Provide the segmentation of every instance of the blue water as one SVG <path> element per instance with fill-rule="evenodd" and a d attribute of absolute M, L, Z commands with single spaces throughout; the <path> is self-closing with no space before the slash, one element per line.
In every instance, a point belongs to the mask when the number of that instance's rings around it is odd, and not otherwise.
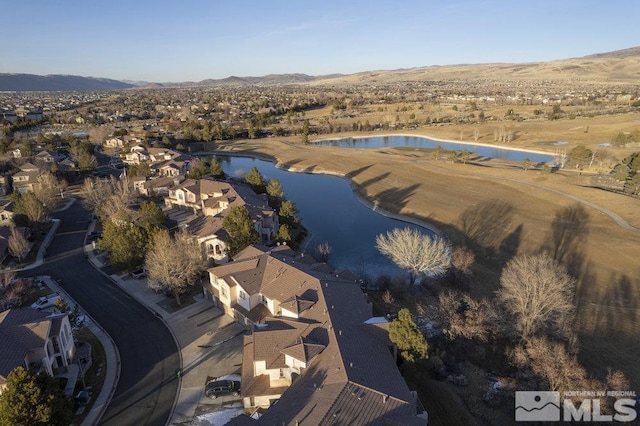
<path fill-rule="evenodd" d="M 402 136 L 393 135 L 389 136 L 385 136 L 361 138 L 349 138 L 314 142 L 314 144 L 324 146 L 331 146 L 343 148 L 365 149 L 399 147 L 404 147 L 435 148 L 439 146 L 446 150 L 462 151 L 467 150 L 480 156 L 506 160 L 521 161 L 527 158 L 533 162 L 539 163 L 549 162 L 554 160 L 554 156 L 549 154 L 542 154 L 498 147 L 466 144 L 453 142 L 445 142 L 417 136 Z"/>
<path fill-rule="evenodd" d="M 366 206 L 355 198 L 348 180 L 336 176 L 315 174 L 290 172 L 276 168 L 272 162 L 245 157 L 217 156 L 224 171 L 231 176 L 238 176 L 248 172 L 254 165 L 266 179 L 275 178 L 280 181 L 288 199 L 294 202 L 299 212 L 298 217 L 309 233 L 311 238 L 306 247 L 306 252 L 313 254 L 320 243 L 328 242 L 332 250 L 328 262 L 336 269 L 348 269 L 362 277 L 366 276 L 374 280 L 379 274 L 397 275 L 403 273 L 390 260 L 379 253 L 375 246 L 376 236 L 396 228 L 410 227 L 419 229 L 425 233 L 430 233 L 426 229 L 384 216 Z"/>

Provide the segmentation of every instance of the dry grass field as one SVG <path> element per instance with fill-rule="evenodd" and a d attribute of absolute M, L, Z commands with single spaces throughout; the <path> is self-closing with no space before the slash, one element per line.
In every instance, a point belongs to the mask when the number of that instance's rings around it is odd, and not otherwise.
<path fill-rule="evenodd" d="M 532 170 L 525 171 L 518 165 L 491 160 L 478 163 L 463 164 L 434 159 L 430 152 L 407 149 L 355 150 L 305 145 L 297 137 L 236 142 L 228 149 L 274 158 L 281 166 L 297 170 L 338 173 L 350 177 L 362 195 L 389 211 L 424 219 L 447 233 L 455 244 L 471 246 L 476 252 L 476 263 L 470 291 L 476 295 L 493 298 L 504 263 L 515 255 L 547 250 L 563 263 L 577 279 L 578 328 L 581 342 L 580 361 L 597 377 L 605 377 L 608 368 L 621 369 L 632 382 L 632 389 L 640 389 L 640 366 L 636 360 L 640 349 L 640 270 L 640 199 L 585 187 L 589 177 L 570 170 L 548 173 Z M 594 147 L 613 132 L 622 129 L 628 132 L 638 128 L 638 113 L 579 120 L 516 123 L 521 136 L 510 145 L 517 148 L 553 151 L 552 147 L 535 142 L 564 140 L 569 142 L 569 148 L 581 143 Z M 471 128 L 462 126 L 432 127 L 415 133 L 438 138 L 456 140 L 461 131 L 471 133 Z M 608 214 L 617 215 L 630 226 L 624 228 Z M 621 158 L 634 149 L 621 149 L 613 153 Z M 588 124 L 589 132 L 582 130 Z"/>

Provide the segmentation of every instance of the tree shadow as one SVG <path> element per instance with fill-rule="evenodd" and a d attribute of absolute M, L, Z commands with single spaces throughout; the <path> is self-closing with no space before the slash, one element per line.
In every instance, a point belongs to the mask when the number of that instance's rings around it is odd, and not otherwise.
<path fill-rule="evenodd" d="M 495 249 L 498 243 L 505 239 L 508 229 L 510 228 L 515 209 L 511 203 L 501 200 L 495 199 L 479 203 L 466 209 L 459 217 L 458 221 L 460 225 L 460 229 L 470 241 L 486 249 Z"/>
<path fill-rule="evenodd" d="M 353 179 L 352 178 L 356 176 L 357 176 L 367 170 L 373 166 L 373 164 L 369 164 L 371 165 L 364 166 L 360 168 L 353 170 L 345 174 L 345 177 Z"/>
<path fill-rule="evenodd" d="M 580 203 L 575 204 L 564 208 L 557 212 L 551 224 L 550 232 L 543 244 L 542 250 L 547 252 L 560 264 L 564 265 L 571 275 L 579 279 L 584 261 L 584 257 L 583 248 L 587 242 L 588 234 L 588 226 L 590 219 L 590 215 Z"/>
<path fill-rule="evenodd" d="M 507 264 L 506 263 L 514 257 L 515 257 L 519 249 L 522 235 L 523 228 L 523 224 L 519 224 L 515 229 L 504 238 L 500 244 L 499 249 L 499 253 L 501 254 L 503 263 Z"/>
<path fill-rule="evenodd" d="M 376 177 L 366 180 L 359 185 L 363 188 L 365 188 L 373 184 L 383 180 L 387 178 L 391 173 L 390 172 L 386 172 Z"/>
<path fill-rule="evenodd" d="M 580 331 L 581 348 L 579 359 L 602 380 L 607 375 L 607 369 L 621 370 L 630 381 L 632 390 L 640 388 L 640 366 L 637 362 L 637 355 L 640 351 L 640 335 L 637 331 L 640 326 L 640 282 L 624 273 L 611 273 L 607 279 L 598 281 L 594 273 L 590 272 L 590 264 L 588 261 L 582 279 L 579 283 L 576 294 L 577 300 L 577 324 Z"/>
<path fill-rule="evenodd" d="M 379 193 L 375 198 L 392 200 L 390 204 L 380 205 L 384 209 L 394 213 L 399 213 L 407 204 L 420 186 L 420 184 L 414 184 L 404 188 L 390 188 Z"/>

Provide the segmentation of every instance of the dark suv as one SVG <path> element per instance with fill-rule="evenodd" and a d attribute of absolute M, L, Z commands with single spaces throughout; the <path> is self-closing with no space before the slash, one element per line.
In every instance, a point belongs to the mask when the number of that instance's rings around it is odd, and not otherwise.
<path fill-rule="evenodd" d="M 220 396 L 230 395 L 237 396 L 240 394 L 240 381 L 222 380 L 212 381 L 205 385 L 205 396 L 206 396 L 212 399 L 215 399 Z"/>

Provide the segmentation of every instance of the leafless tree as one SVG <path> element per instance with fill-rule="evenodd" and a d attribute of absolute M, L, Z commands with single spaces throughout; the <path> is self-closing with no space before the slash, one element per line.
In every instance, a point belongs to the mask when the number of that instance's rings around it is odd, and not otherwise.
<path fill-rule="evenodd" d="M 16 272 L 12 270 L 4 270 L 0 272 L 0 289 L 4 289 L 8 287 L 11 282 L 16 278 Z"/>
<path fill-rule="evenodd" d="M 327 262 L 330 254 L 332 250 L 331 247 L 328 242 L 323 242 L 325 243 L 320 243 L 316 248 L 317 251 L 320 256 L 320 257 L 323 262 Z"/>
<path fill-rule="evenodd" d="M 25 279 L 19 279 L 11 286 L 7 289 L 4 295 L 4 299 L 6 303 L 9 303 L 18 308 L 22 303 L 29 289 L 29 282 Z"/>
<path fill-rule="evenodd" d="M 199 274 L 205 269 L 206 265 L 202 250 L 197 241 L 184 229 L 172 238 L 167 230 L 160 230 L 154 234 L 152 244 L 146 256 L 145 265 L 149 279 L 148 282 L 150 287 L 171 289 L 175 295 L 177 304 L 180 305 L 180 294 L 184 292 L 187 286 L 194 284 Z"/>
<path fill-rule="evenodd" d="M 600 388 L 593 385 L 592 381 L 590 380 L 584 367 L 580 365 L 575 355 L 568 352 L 565 346 L 562 342 L 556 342 L 552 341 L 547 338 L 535 337 L 526 343 L 525 350 L 531 370 L 547 385 L 549 391 L 561 391 L 579 389 L 585 389 Z"/>
<path fill-rule="evenodd" d="M 422 233 L 416 229 L 407 227 L 403 229 L 397 228 L 376 237 L 376 246 L 381 253 L 388 257 L 398 266 L 409 271 L 411 284 L 413 284 L 418 275 L 423 273 L 436 275 L 444 273 L 450 266 L 451 251 L 448 243 L 438 236 L 430 236 Z"/>
<path fill-rule="evenodd" d="M 136 194 L 127 178 L 119 180 L 112 177 L 111 179 L 96 179 L 86 178 L 84 184 L 84 203 L 86 207 L 106 219 L 114 216 L 118 211 L 125 210 L 131 210 L 128 206 L 135 200 Z"/>
<path fill-rule="evenodd" d="M 87 177 L 84 182 L 84 190 L 83 203 L 87 209 L 97 213 L 99 209 L 113 193 L 113 188 L 109 180 L 97 179 Z"/>
<path fill-rule="evenodd" d="M 453 268 L 460 273 L 464 275 L 470 275 L 472 271 L 470 270 L 475 262 L 475 255 L 473 251 L 467 247 L 457 247 L 452 251 L 451 263 Z"/>
<path fill-rule="evenodd" d="M 24 255 L 29 248 L 30 244 L 28 240 L 25 236 L 23 231 L 12 225 L 8 242 L 8 249 L 11 255 L 17 258 L 20 263 Z"/>
<path fill-rule="evenodd" d="M 31 223 L 35 223 L 39 222 L 47 216 L 47 210 L 43 203 L 38 199 L 34 193 L 29 191 L 24 194 L 20 197 L 20 202 L 21 208 Z"/>
<path fill-rule="evenodd" d="M 62 181 L 58 179 L 50 172 L 44 172 L 38 176 L 38 184 L 34 188 L 34 193 L 39 201 L 40 200 L 48 212 L 54 211 L 62 199 L 63 192 L 66 188 L 66 184 Z"/>
<path fill-rule="evenodd" d="M 476 143 L 478 141 L 480 136 L 480 132 L 478 128 L 475 128 L 473 134 L 473 138 Z"/>
<path fill-rule="evenodd" d="M 538 332 L 544 330 L 554 331 L 562 335 L 568 335 L 568 329 L 573 319 L 575 308 L 573 301 L 575 289 L 575 282 L 565 269 L 546 254 L 541 254 L 534 256 L 523 256 L 512 259 L 505 268 L 500 279 L 500 287 L 497 292 L 498 299 L 513 321 L 514 330 L 524 341 L 528 340 Z"/>
<path fill-rule="evenodd" d="M 492 307 L 486 300 L 477 301 L 467 294 L 460 294 L 449 290 L 441 293 L 438 299 L 438 307 L 436 313 L 444 334 L 451 339 L 461 337 L 483 341 L 487 340 L 494 326 L 491 320 L 494 315 L 491 313 Z"/>

